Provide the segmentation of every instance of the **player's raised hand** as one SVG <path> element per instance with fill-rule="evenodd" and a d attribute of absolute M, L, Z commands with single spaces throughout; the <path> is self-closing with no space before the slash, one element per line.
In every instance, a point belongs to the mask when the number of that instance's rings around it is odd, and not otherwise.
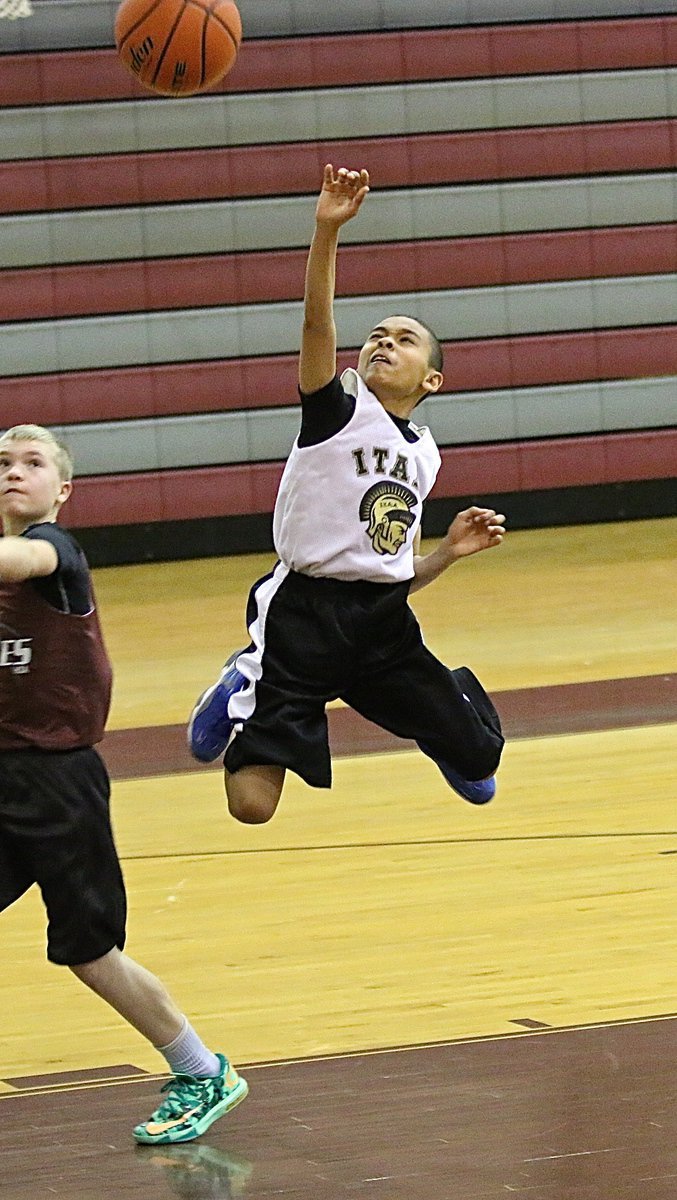
<path fill-rule="evenodd" d="M 474 506 L 457 514 L 444 539 L 453 551 L 454 558 L 464 557 L 482 550 L 500 545 L 505 535 L 505 516 L 490 509 Z"/>
<path fill-rule="evenodd" d="M 369 189 L 369 173 L 364 169 L 355 172 L 342 167 L 335 173 L 332 165 L 328 164 L 324 170 L 322 187 L 316 209 L 316 221 L 320 224 L 330 225 L 338 228 L 356 215 Z"/>

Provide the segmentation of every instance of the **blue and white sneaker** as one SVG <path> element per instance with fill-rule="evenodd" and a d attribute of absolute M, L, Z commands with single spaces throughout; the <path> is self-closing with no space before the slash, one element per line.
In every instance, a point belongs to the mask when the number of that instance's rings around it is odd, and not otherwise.
<path fill-rule="evenodd" d="M 494 777 L 478 781 L 470 781 L 466 779 L 457 772 L 445 761 L 438 758 L 425 743 L 418 742 L 420 749 L 435 762 L 446 780 L 455 792 L 471 804 L 482 805 L 491 801 L 496 793 L 496 781 Z"/>
<path fill-rule="evenodd" d="M 199 762 L 208 763 L 215 761 L 225 750 L 231 735 L 233 723 L 228 714 L 229 699 L 248 682 L 234 664 L 242 651 L 238 649 L 226 662 L 216 683 L 202 693 L 191 713 L 187 731 L 187 741 L 191 753 Z"/>

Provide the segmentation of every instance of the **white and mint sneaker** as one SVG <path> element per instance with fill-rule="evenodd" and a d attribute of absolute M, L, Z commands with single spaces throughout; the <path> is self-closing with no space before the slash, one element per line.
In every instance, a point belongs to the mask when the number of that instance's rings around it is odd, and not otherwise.
<path fill-rule="evenodd" d="M 217 1077 L 176 1075 L 161 1089 L 167 1096 L 147 1121 L 136 1126 L 133 1131 L 134 1140 L 142 1144 L 172 1144 L 192 1141 L 206 1132 L 214 1122 L 244 1100 L 248 1093 L 248 1086 L 244 1078 L 237 1073 L 224 1055 L 217 1054 L 222 1069 Z"/>

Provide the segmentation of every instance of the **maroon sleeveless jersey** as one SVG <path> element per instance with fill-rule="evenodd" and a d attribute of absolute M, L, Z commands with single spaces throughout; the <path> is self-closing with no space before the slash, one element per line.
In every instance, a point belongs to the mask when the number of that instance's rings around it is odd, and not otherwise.
<path fill-rule="evenodd" d="M 67 750 L 94 745 L 102 739 L 110 705 L 112 674 L 95 607 L 86 616 L 60 612 L 40 596 L 30 581 L 17 584 L 0 582 L 0 750 L 35 748 L 51 751 Z"/>

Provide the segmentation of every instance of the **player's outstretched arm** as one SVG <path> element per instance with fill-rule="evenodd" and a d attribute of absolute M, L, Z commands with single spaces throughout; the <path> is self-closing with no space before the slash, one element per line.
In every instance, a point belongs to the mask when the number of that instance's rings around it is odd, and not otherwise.
<path fill-rule="evenodd" d="M 335 173 L 332 164 L 325 166 L 322 188 L 316 205 L 315 228 L 307 262 L 304 301 L 304 316 L 299 367 L 299 385 L 304 394 L 315 392 L 331 381 L 336 371 L 336 331 L 333 312 L 336 258 L 340 227 L 357 214 L 369 188 L 369 178 L 367 170 L 351 171 L 342 167 Z"/>
<path fill-rule="evenodd" d="M 57 569 L 59 562 L 57 551 L 51 543 L 42 539 L 28 539 L 17 536 L 5 536 L 0 541 L 0 581 L 18 583 L 34 577 L 45 577 L 50 575 Z"/>
<path fill-rule="evenodd" d="M 418 555 L 418 539 L 415 549 L 414 565 L 415 575 L 409 592 L 416 591 L 430 583 L 460 558 L 468 556 L 500 545 L 505 535 L 505 516 L 490 509 L 474 506 L 457 514 L 444 537 L 434 551 L 424 556 Z"/>

